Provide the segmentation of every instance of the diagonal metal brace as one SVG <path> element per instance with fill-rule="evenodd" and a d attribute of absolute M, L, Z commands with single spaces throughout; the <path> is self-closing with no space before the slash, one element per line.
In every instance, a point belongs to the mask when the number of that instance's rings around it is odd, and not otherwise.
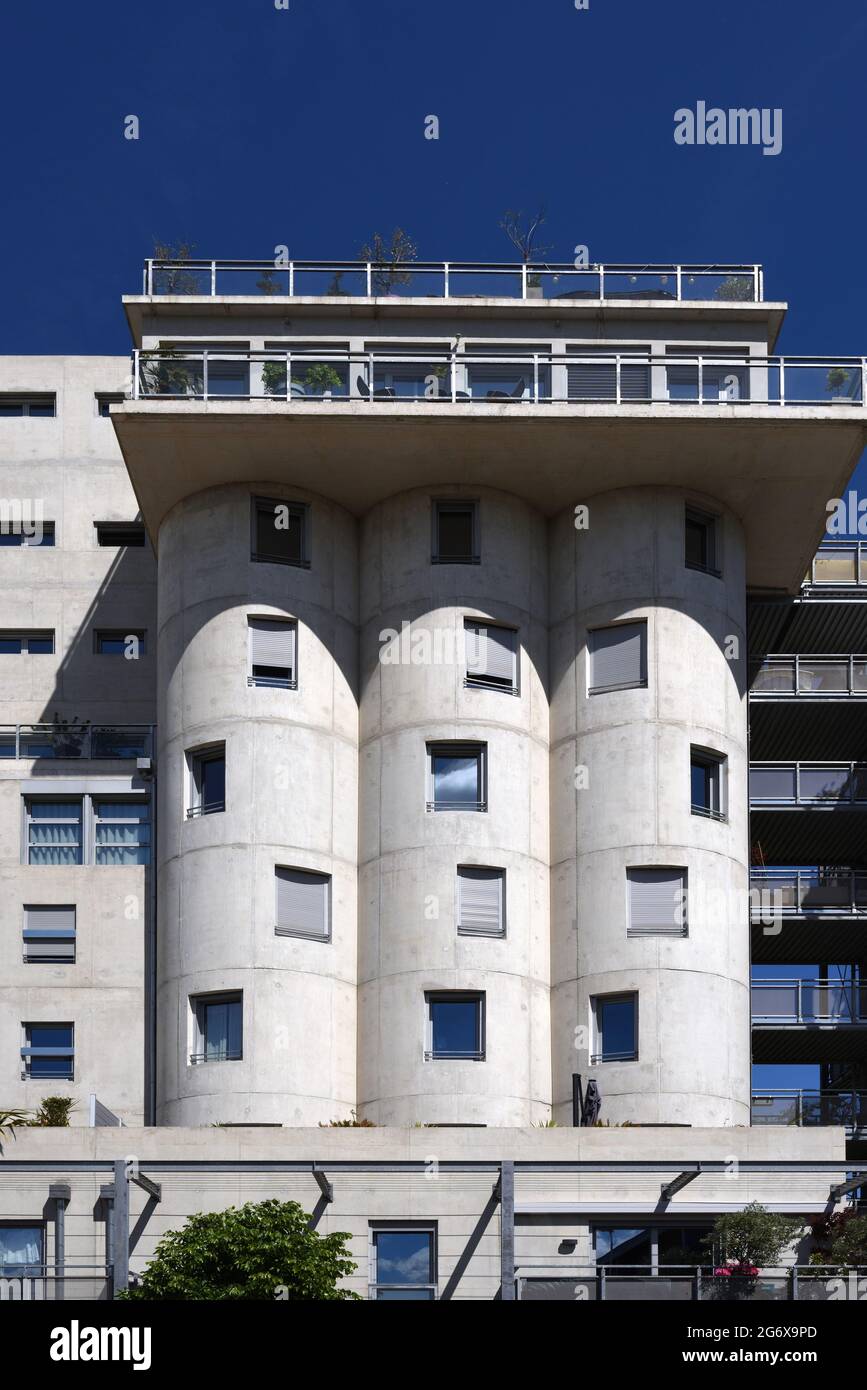
<path fill-rule="evenodd" d="M 161 1201 L 162 1190 L 161 1185 L 139 1173 L 131 1173 L 129 1175 L 129 1180 L 135 1184 L 157 1201 Z"/>
<path fill-rule="evenodd" d="M 661 1185 L 661 1200 L 668 1202 L 680 1190 L 698 1177 L 702 1171 L 701 1163 L 683 1170 L 675 1179 Z"/>
<path fill-rule="evenodd" d="M 326 1178 L 324 1169 L 321 1164 L 314 1163 L 312 1171 L 326 1204 L 334 1201 L 334 1191 L 333 1186 Z"/>

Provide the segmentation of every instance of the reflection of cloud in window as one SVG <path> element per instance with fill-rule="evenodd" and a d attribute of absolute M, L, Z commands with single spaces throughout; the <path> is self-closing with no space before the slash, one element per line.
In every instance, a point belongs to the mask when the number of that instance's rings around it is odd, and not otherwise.
<path fill-rule="evenodd" d="M 437 758 L 435 767 L 437 796 L 442 799 L 451 801 L 464 800 L 475 800 L 477 789 L 477 760 L 473 758 Z"/>
<path fill-rule="evenodd" d="M 400 1258 L 386 1257 L 379 1253 L 377 1263 L 377 1278 L 380 1283 L 428 1283 L 430 1273 L 430 1258 L 426 1237 L 425 1243 L 415 1251 Z"/>

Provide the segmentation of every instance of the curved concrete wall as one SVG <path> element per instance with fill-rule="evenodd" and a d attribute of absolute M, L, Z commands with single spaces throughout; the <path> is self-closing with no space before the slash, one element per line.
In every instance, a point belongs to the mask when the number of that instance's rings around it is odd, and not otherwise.
<path fill-rule="evenodd" d="M 747 756 L 744 544 L 740 523 L 712 500 L 674 489 L 645 487 L 606 493 L 589 499 L 589 529 L 577 531 L 572 512 L 557 519 L 551 531 L 552 981 L 555 1117 L 570 1124 L 571 1073 L 594 1076 L 603 1094 L 605 1119 L 700 1125 L 749 1124 L 750 1061 Z M 681 865 L 688 871 L 688 934 L 684 937 L 627 937 L 627 867 Z M 648 621 L 648 688 L 588 695 L 587 629 L 637 617 Z M 638 1056 L 636 1061 L 591 1063 L 594 997 L 625 992 L 638 994 Z M 713 749 L 728 758 L 728 818 L 725 824 L 690 813 L 690 745 Z M 684 521 L 686 501 L 719 515 L 722 578 L 685 568 Z M 726 659 L 726 639 L 738 639 L 740 661 Z"/>
<path fill-rule="evenodd" d="M 174 508 L 162 526 L 159 541 L 158 1123 L 176 1124 L 254 1121 L 306 1126 L 348 1116 L 355 1103 L 356 1032 L 357 710 L 356 522 L 335 505 L 268 482 L 258 488 L 228 485 L 195 495 Z M 312 561 L 309 569 L 250 561 L 250 497 L 256 495 L 311 503 Z M 332 874 L 332 940 L 330 944 L 275 935 L 275 864 Z M 247 688 L 248 614 L 292 617 L 298 623 L 298 690 Z M 191 995 L 243 990 L 243 1060 L 191 1065 Z M 194 747 L 224 741 L 226 746 L 226 811 L 187 820 L 187 753 Z"/>
<path fill-rule="evenodd" d="M 547 543 L 545 523 L 524 501 L 487 489 L 435 488 L 398 494 L 371 511 L 363 521 L 361 545 L 361 686 L 359 941 L 359 1115 L 380 1124 L 451 1123 L 522 1126 L 550 1115 L 548 731 L 547 670 Z M 488 746 L 488 810 L 484 812 L 426 810 L 427 743 L 439 741 L 481 741 Z M 486 1060 L 425 1060 L 425 994 L 432 990 L 479 990 L 486 995 Z M 463 630 L 466 617 L 481 617 L 519 629 L 520 694 L 465 687 Z M 507 927 L 505 939 L 459 936 L 455 923 L 456 866 L 466 864 L 506 868 Z M 431 564 L 431 498 L 438 496 L 479 498 L 481 564 Z M 427 633 L 432 657 L 453 645 L 457 661 L 382 663 L 380 634 L 408 622 L 412 633 Z"/>

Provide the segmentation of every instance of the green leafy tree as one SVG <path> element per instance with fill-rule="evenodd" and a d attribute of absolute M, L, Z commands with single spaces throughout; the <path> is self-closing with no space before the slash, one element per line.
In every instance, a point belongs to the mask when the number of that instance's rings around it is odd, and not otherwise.
<path fill-rule="evenodd" d="M 771 1212 L 759 1203 L 753 1202 L 736 1212 L 726 1213 L 718 1217 L 712 1232 L 703 1242 L 711 1255 L 715 1255 L 721 1261 L 734 1261 L 737 1266 L 758 1268 L 778 1264 L 782 1252 L 796 1237 L 801 1229 L 801 1223 L 796 1219 Z"/>
<path fill-rule="evenodd" d="M 852 1209 L 836 1213 L 815 1223 L 812 1232 L 817 1248 L 811 1256 L 811 1263 L 836 1266 L 845 1269 L 867 1267 L 867 1216 Z"/>
<path fill-rule="evenodd" d="M 358 1295 L 338 1286 L 338 1281 L 356 1270 L 344 1247 L 349 1233 L 341 1232 L 321 1236 L 309 1228 L 309 1217 L 297 1202 L 270 1199 L 215 1213 L 199 1213 L 189 1218 L 182 1230 L 167 1233 L 158 1243 L 154 1257 L 137 1286 L 117 1295 L 122 1299 L 150 1301 L 206 1301 L 229 1300 L 266 1301 L 309 1301 L 358 1299 Z"/>

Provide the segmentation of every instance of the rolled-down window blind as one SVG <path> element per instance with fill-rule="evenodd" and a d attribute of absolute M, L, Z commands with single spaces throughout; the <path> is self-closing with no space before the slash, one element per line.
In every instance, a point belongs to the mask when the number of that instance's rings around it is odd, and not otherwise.
<path fill-rule="evenodd" d="M 251 665 L 289 670 L 290 678 L 294 677 L 295 665 L 295 647 L 296 629 L 293 623 L 286 621 L 250 618 L 250 637 Z"/>
<path fill-rule="evenodd" d="M 74 906 L 25 907 L 24 940 L 24 954 L 27 961 L 39 960 L 74 961 L 76 938 L 76 912 Z"/>
<path fill-rule="evenodd" d="M 590 664 L 589 689 L 591 693 L 646 685 L 646 622 L 622 624 L 592 631 L 589 635 Z"/>
<path fill-rule="evenodd" d="M 687 874 L 685 868 L 653 867 L 627 869 L 629 905 L 628 935 L 658 934 L 682 936 L 686 934 L 687 926 L 686 894 Z"/>
<path fill-rule="evenodd" d="M 459 934 L 503 935 L 505 930 L 505 870 L 491 868 L 463 866 L 458 869 L 457 888 L 457 922 Z"/>
<path fill-rule="evenodd" d="M 466 665 L 468 678 L 478 680 L 488 680 L 511 687 L 516 685 L 516 632 L 512 629 L 468 623 L 466 627 Z"/>
<path fill-rule="evenodd" d="M 296 935 L 326 941 L 330 939 L 330 876 L 314 872 L 278 867 L 276 871 L 276 934 L 281 935 Z"/>

